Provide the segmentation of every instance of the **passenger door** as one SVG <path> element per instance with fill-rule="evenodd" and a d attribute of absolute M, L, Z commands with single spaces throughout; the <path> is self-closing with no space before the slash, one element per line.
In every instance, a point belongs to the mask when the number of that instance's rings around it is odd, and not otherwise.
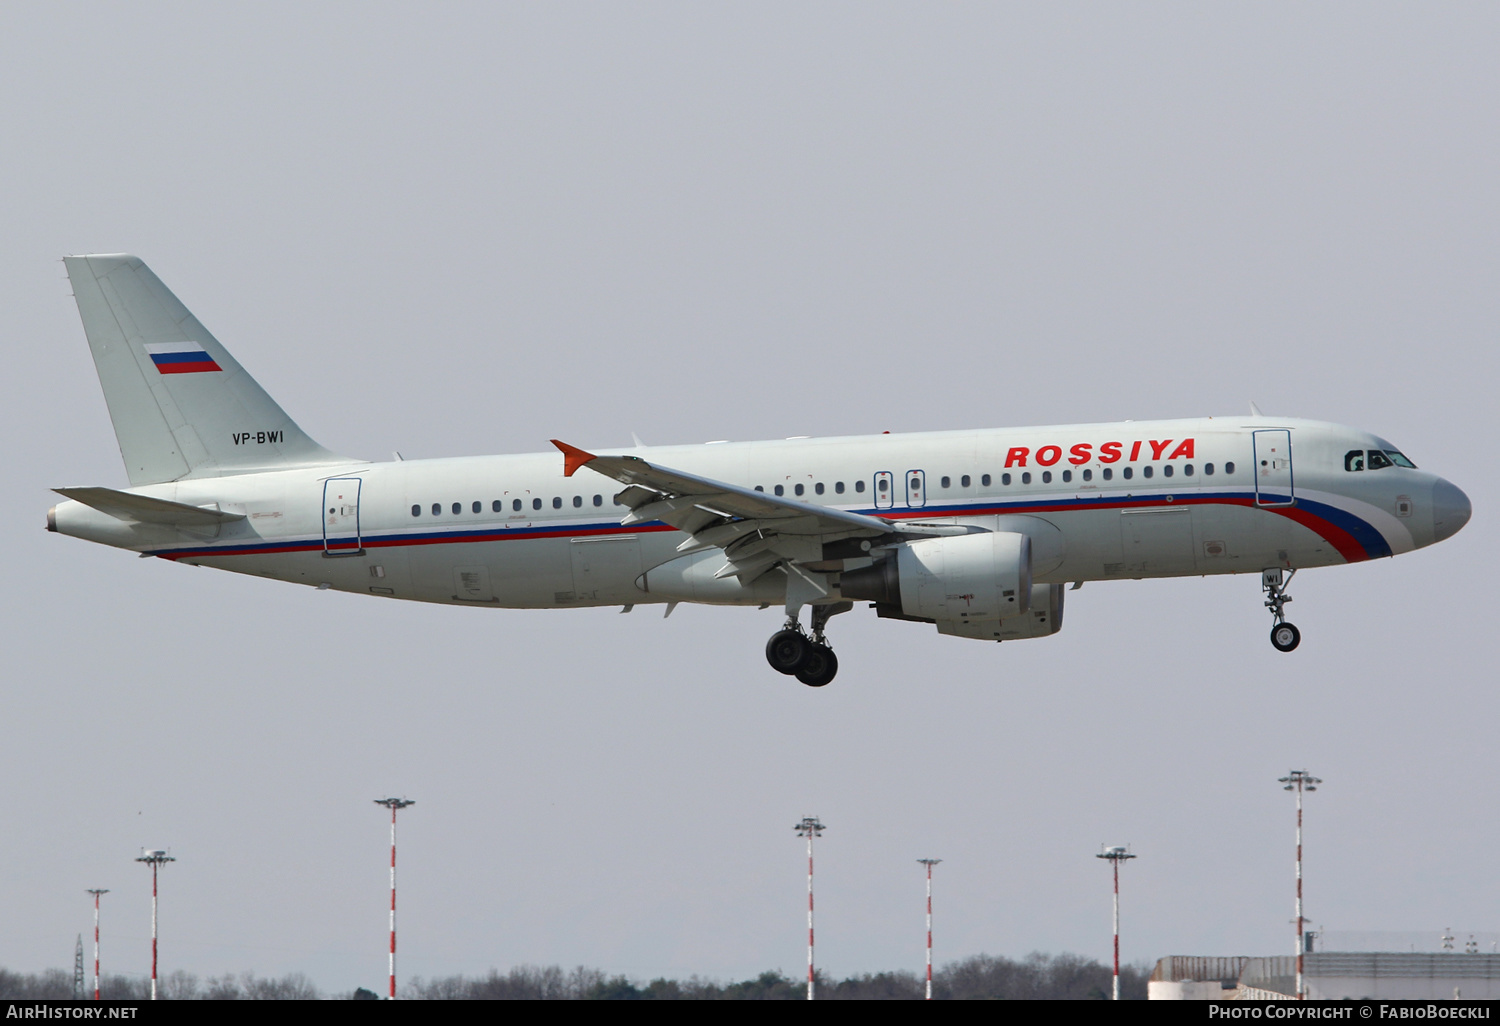
<path fill-rule="evenodd" d="M 1254 466 L 1256 489 L 1256 505 L 1264 507 L 1283 507 L 1295 504 L 1291 442 L 1289 429 L 1265 429 L 1253 431 Z"/>
<path fill-rule="evenodd" d="M 330 478 L 323 483 L 323 516 L 324 556 L 355 556 L 363 554 L 360 524 L 359 507 L 362 481 L 359 477 L 347 478 Z"/>

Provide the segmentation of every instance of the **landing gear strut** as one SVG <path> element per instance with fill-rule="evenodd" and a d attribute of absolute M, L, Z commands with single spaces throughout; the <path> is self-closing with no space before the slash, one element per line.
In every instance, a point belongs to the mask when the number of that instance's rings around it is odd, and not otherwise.
<path fill-rule="evenodd" d="M 1295 569 L 1283 575 L 1282 568 L 1264 569 L 1262 579 L 1262 590 L 1268 595 L 1264 605 L 1272 612 L 1273 625 L 1270 635 L 1271 642 L 1278 651 L 1290 652 L 1297 648 L 1300 642 L 1300 632 L 1297 627 L 1285 620 L 1284 605 L 1293 600 L 1287 593 L 1290 582 L 1295 575 Z"/>
<path fill-rule="evenodd" d="M 822 687 L 833 680 L 838 670 L 837 658 L 825 639 L 824 630 L 830 617 L 853 607 L 851 602 L 812 606 L 812 629 L 811 637 L 804 631 L 798 618 L 789 616 L 783 628 L 769 639 L 766 649 L 766 657 L 772 668 L 784 674 L 796 676 L 799 681 L 811 687 Z"/>

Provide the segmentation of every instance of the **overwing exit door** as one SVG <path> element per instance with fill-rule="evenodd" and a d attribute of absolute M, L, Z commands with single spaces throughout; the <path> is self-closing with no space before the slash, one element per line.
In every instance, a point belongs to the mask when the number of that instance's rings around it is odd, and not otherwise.
<path fill-rule="evenodd" d="M 921 507 L 925 505 L 925 473 L 921 470 L 908 470 L 906 474 L 906 502 L 909 507 Z"/>
<path fill-rule="evenodd" d="M 1254 467 L 1257 505 L 1266 507 L 1295 505 L 1295 500 L 1290 433 L 1289 429 L 1266 429 L 1253 431 Z"/>
<path fill-rule="evenodd" d="M 360 494 L 362 482 L 360 478 L 331 478 L 323 483 L 323 516 L 324 556 L 354 556 L 363 554 L 359 515 Z"/>

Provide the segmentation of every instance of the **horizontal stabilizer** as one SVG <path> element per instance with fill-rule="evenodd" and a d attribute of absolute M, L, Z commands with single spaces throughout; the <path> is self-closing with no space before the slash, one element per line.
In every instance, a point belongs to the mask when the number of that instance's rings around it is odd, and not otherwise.
<path fill-rule="evenodd" d="M 244 514 L 226 512 L 214 508 L 193 506 L 185 504 L 102 487 L 54 488 L 57 493 L 98 510 L 119 520 L 173 526 L 215 526 L 231 521 L 244 519 Z"/>

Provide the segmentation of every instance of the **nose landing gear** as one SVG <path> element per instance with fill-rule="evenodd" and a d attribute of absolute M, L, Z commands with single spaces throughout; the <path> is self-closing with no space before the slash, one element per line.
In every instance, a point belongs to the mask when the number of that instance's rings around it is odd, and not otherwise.
<path fill-rule="evenodd" d="M 1272 613 L 1273 625 L 1270 635 L 1271 644 L 1280 652 L 1292 652 L 1300 643 L 1300 632 L 1298 628 L 1285 620 L 1284 605 L 1293 600 L 1287 593 L 1290 582 L 1295 575 L 1295 568 L 1284 575 L 1281 567 L 1263 570 L 1262 589 L 1268 597 L 1264 604 Z"/>
<path fill-rule="evenodd" d="M 852 608 L 852 602 L 812 606 L 812 636 L 805 633 L 798 619 L 790 615 L 782 630 L 772 636 L 767 643 L 766 656 L 771 667 L 781 673 L 796 676 L 799 681 L 811 687 L 821 687 L 831 682 L 837 674 L 838 660 L 825 638 L 824 629 L 830 616 Z"/>

